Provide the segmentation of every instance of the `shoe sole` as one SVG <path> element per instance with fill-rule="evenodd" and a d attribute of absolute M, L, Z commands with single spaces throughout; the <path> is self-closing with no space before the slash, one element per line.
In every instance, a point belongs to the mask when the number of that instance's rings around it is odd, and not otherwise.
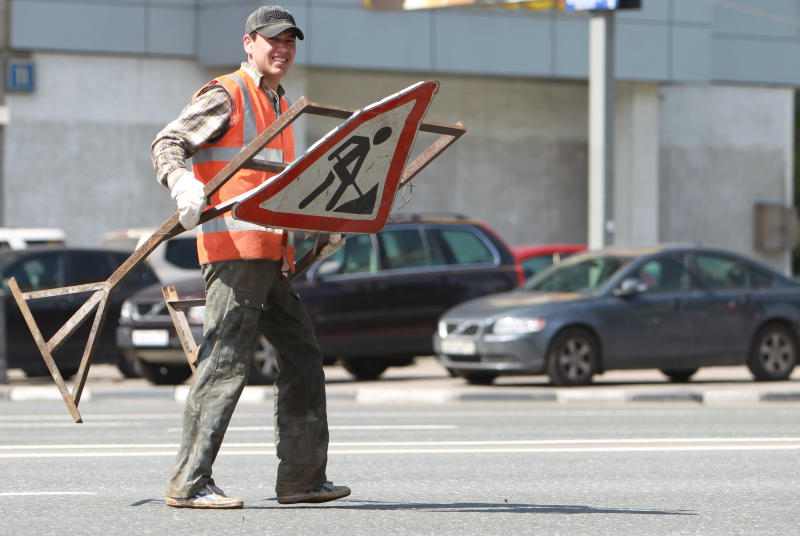
<path fill-rule="evenodd" d="M 168 506 L 175 508 L 207 509 L 239 509 L 243 508 L 243 502 L 232 502 L 227 504 L 223 503 L 195 503 L 190 500 L 185 500 L 170 498 L 166 498 L 165 503 Z"/>
<path fill-rule="evenodd" d="M 288 496 L 278 497 L 277 501 L 281 504 L 312 503 L 321 503 L 335 500 L 349 496 L 352 491 L 348 490 L 345 492 L 333 494 L 328 494 L 306 493 Z"/>

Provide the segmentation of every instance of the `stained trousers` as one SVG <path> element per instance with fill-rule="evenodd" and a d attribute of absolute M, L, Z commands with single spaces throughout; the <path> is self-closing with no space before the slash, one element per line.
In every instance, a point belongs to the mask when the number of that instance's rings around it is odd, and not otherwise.
<path fill-rule="evenodd" d="M 324 377 L 322 358 L 307 311 L 288 280 L 280 271 L 279 262 L 268 260 L 234 260 L 204 264 L 201 269 L 206 288 L 206 306 L 204 316 L 204 338 L 199 348 L 198 363 L 184 409 L 180 447 L 168 481 L 166 496 L 178 498 L 193 497 L 212 477 L 212 468 L 234 410 L 247 380 L 259 334 L 263 334 L 276 350 L 279 371 L 274 387 L 274 418 L 276 451 L 279 459 L 275 489 L 278 496 L 314 489 L 326 481 L 328 434 Z"/>

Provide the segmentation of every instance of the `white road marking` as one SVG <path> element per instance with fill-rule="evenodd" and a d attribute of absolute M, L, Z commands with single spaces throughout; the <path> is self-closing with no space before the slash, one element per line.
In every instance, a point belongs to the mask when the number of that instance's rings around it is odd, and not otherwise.
<path fill-rule="evenodd" d="M 606 453 L 623 452 L 676 452 L 699 451 L 711 452 L 785 450 L 800 450 L 800 437 L 742 437 L 726 438 L 711 437 L 707 438 L 633 438 L 611 439 L 597 438 L 537 440 L 470 440 L 358 442 L 331 442 L 328 454 L 452 454 L 475 453 L 563 453 L 586 452 Z M 178 445 L 170 443 L 140 444 L 132 443 L 105 444 L 43 445 L 0 445 L 0 459 L 15 458 L 108 458 L 154 456 L 174 456 Z M 221 453 L 227 455 L 252 455 L 275 454 L 273 443 L 231 443 L 223 443 Z"/>
<path fill-rule="evenodd" d="M 97 495 L 97 493 L 93 492 L 58 491 L 42 491 L 38 492 L 4 492 L 0 493 L 0 497 L 30 496 L 76 496 Z"/>

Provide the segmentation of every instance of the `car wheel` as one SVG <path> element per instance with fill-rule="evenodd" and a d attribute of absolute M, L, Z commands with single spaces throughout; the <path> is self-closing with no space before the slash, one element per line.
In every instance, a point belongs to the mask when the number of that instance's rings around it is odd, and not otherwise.
<path fill-rule="evenodd" d="M 468 384 L 475 385 L 491 385 L 495 379 L 499 375 L 495 374 L 472 372 L 462 372 L 461 375 L 466 381 Z"/>
<path fill-rule="evenodd" d="M 248 378 L 248 383 L 254 385 L 271 385 L 275 382 L 278 372 L 277 353 L 273 346 L 268 342 L 264 336 L 259 336 L 251 367 Z"/>
<path fill-rule="evenodd" d="M 587 330 L 580 328 L 568 328 L 559 334 L 554 340 L 548 354 L 547 373 L 552 383 L 561 386 L 573 386 L 590 384 L 593 376 L 599 368 L 600 360 L 600 353 L 598 344 L 594 336 Z"/>
<path fill-rule="evenodd" d="M 154 363 L 150 363 L 137 358 L 136 363 L 137 370 L 141 376 L 150 382 L 157 385 L 174 385 L 181 384 L 191 376 L 192 372 L 188 365 L 166 365 Z"/>
<path fill-rule="evenodd" d="M 664 375 L 668 377 L 671 382 L 678 383 L 686 382 L 696 373 L 698 369 L 694 368 L 695 369 L 661 369 L 661 371 Z"/>
<path fill-rule="evenodd" d="M 130 361 L 123 354 L 119 354 L 117 361 L 117 367 L 120 371 L 124 378 L 137 378 L 141 377 L 135 365 Z"/>
<path fill-rule="evenodd" d="M 387 364 L 377 359 L 365 358 L 342 359 L 342 366 L 357 380 L 362 381 L 378 379 L 384 371 L 388 368 Z"/>
<path fill-rule="evenodd" d="M 750 355 L 747 364 L 749 369 L 757 381 L 771 381 L 784 380 L 789 377 L 797 363 L 798 357 L 798 347 L 793 333 L 787 328 L 779 324 L 771 324 L 761 328 L 755 335 Z"/>

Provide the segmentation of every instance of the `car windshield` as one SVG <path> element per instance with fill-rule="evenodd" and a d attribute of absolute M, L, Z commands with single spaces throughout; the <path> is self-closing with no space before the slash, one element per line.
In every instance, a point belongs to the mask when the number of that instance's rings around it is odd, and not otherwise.
<path fill-rule="evenodd" d="M 603 285 L 619 270 L 630 262 L 633 258 L 628 256 L 609 255 L 607 256 L 572 259 L 553 266 L 537 275 L 522 287 L 527 290 L 550 292 L 573 292 L 592 293 Z"/>

